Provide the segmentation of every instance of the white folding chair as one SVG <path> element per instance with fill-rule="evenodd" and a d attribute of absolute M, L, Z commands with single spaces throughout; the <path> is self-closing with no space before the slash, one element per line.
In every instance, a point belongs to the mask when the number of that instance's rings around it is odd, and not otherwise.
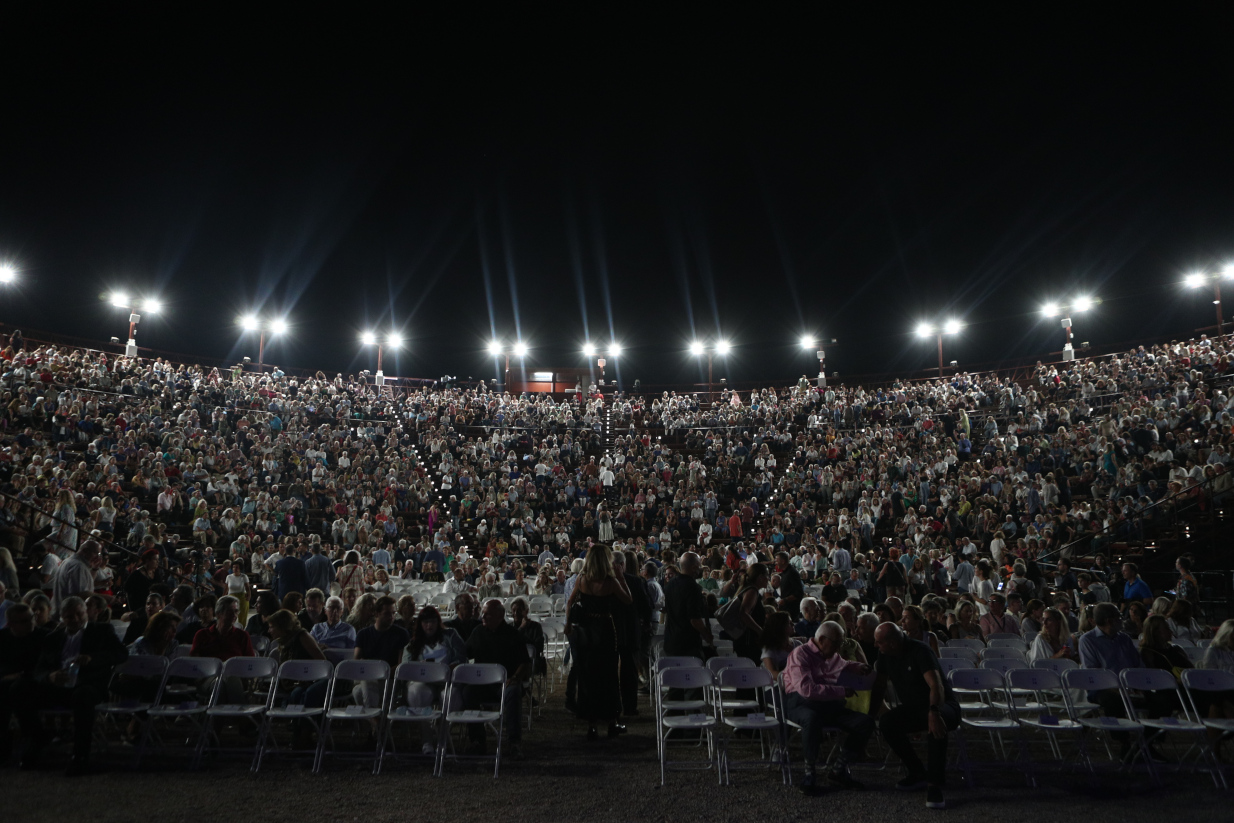
<path fill-rule="evenodd" d="M 979 661 L 980 657 L 978 652 L 965 646 L 952 646 L 948 645 L 940 648 L 940 659 L 960 659 L 969 661 L 974 665 Z"/>
<path fill-rule="evenodd" d="M 1026 654 L 1029 649 L 1028 644 L 1021 638 L 1017 636 L 996 637 L 988 638 L 987 652 L 992 649 L 1001 648 L 1009 648 L 1014 649 Z"/>
<path fill-rule="evenodd" d="M 1015 641 L 1019 643 L 1023 643 L 1023 639 L 1021 635 L 1012 633 L 1000 632 L 990 634 L 985 638 L 988 645 L 998 645 L 1004 641 Z"/>
<path fill-rule="evenodd" d="M 1002 646 L 1000 647 L 988 647 L 982 655 L 982 660 L 993 660 L 997 659 L 1012 660 L 1018 663 L 1022 668 L 1028 668 L 1026 656 L 1025 652 L 1017 648 Z"/>
<path fill-rule="evenodd" d="M 389 687 L 390 664 L 383 660 L 353 660 L 340 661 L 335 667 L 325 704 L 327 708 L 322 725 L 314 768 L 314 772 L 319 772 L 327 752 L 334 753 L 332 733 L 334 722 L 362 721 L 367 725 L 371 720 L 377 723 L 374 748 L 372 755 L 372 772 L 376 774 L 380 755 L 383 729 L 381 723 L 387 698 L 386 691 Z M 362 703 L 337 707 L 334 703 L 340 699 L 338 692 L 340 682 L 349 695 L 351 683 L 368 683 L 370 690 L 380 685 L 382 698 L 378 707 L 369 707 Z"/>
<path fill-rule="evenodd" d="M 1196 646 L 1185 646 L 1184 650 L 1190 662 L 1194 665 L 1201 665 L 1207 651 L 1206 647 Z"/>
<path fill-rule="evenodd" d="M 343 661 L 354 659 L 354 649 L 326 648 L 323 651 L 324 658 L 336 666 Z"/>
<path fill-rule="evenodd" d="M 504 714 L 507 673 L 505 667 L 498 664 L 464 664 L 455 668 L 452 674 L 446 699 L 447 711 L 445 718 L 447 738 L 454 725 L 474 725 L 479 724 L 493 727 L 497 738 L 494 760 L 494 778 L 498 778 L 504 734 Z M 454 704 L 453 692 L 480 686 L 500 686 L 500 693 L 496 711 L 486 710 L 462 710 L 450 711 L 448 707 Z M 454 759 L 488 760 L 488 755 L 453 755 Z M 438 773 L 445 769 L 443 760 Z M 463 704 L 460 697 L 458 704 Z"/>
<path fill-rule="evenodd" d="M 224 662 L 220 678 L 221 682 L 231 678 L 256 681 L 266 680 L 266 693 L 260 703 L 222 704 L 218 701 L 223 689 L 215 689 L 206 712 L 206 730 L 207 748 L 212 737 L 218 742 L 214 730 L 215 721 L 220 718 L 251 722 L 257 734 L 254 741 L 250 771 L 255 770 L 258 751 L 258 742 L 265 714 L 271 707 L 275 692 L 274 687 L 278 664 L 275 659 L 268 657 L 234 657 Z M 224 750 L 217 745 L 211 750 L 219 752 Z"/>
<path fill-rule="evenodd" d="M 1011 698 L 1007 693 L 1002 671 L 990 668 L 976 669 L 955 669 L 947 675 L 953 687 L 977 693 L 983 711 L 993 716 L 961 717 L 961 727 L 986 732 L 990 737 L 991 747 L 1003 760 L 1007 759 L 1002 733 L 1019 730 L 1019 724 L 1009 715 L 1004 707 Z M 969 755 L 965 734 L 959 734 L 958 739 L 958 761 L 970 786 L 975 785 L 973 774 L 973 763 Z"/>
<path fill-rule="evenodd" d="M 272 643 L 268 637 L 261 635 L 252 635 L 251 640 L 254 650 L 259 657 L 268 654 Z"/>
<path fill-rule="evenodd" d="M 1179 682 L 1171 671 L 1153 668 L 1128 668 L 1120 672 L 1119 677 L 1125 691 L 1146 694 L 1171 694 L 1178 703 L 1181 716 L 1170 715 L 1157 718 L 1146 717 L 1130 700 L 1129 718 L 1140 722 L 1145 728 L 1157 730 L 1158 734 L 1171 734 L 1192 738 L 1192 744 L 1178 761 L 1181 768 L 1193 750 L 1196 754 L 1195 769 L 1209 772 L 1216 786 L 1220 787 L 1221 783 L 1219 776 L 1221 766 L 1214 753 L 1208 737 L 1208 729 L 1198 716 L 1193 717 Z"/>
<path fill-rule="evenodd" d="M 1069 717 L 1083 726 L 1085 731 L 1079 736 L 1080 756 L 1092 772 L 1095 768 L 1088 750 L 1089 737 L 1116 734 L 1125 734 L 1136 744 L 1127 756 L 1119 761 L 1121 766 L 1133 767 L 1137 759 L 1143 758 L 1147 770 L 1155 785 L 1160 782 L 1152 757 L 1147 748 L 1144 725 L 1131 719 L 1130 700 L 1117 674 L 1105 669 L 1076 668 L 1064 671 L 1062 675 L 1064 697 L 1068 704 Z M 1109 716 L 1087 716 L 1081 713 L 1072 701 L 1072 693 L 1077 690 L 1089 693 L 1107 691 L 1115 691 L 1128 716 L 1124 718 Z M 1107 753 L 1113 760 L 1113 756 L 1106 744 Z M 1086 698 L 1084 703 L 1092 705 Z"/>
<path fill-rule="evenodd" d="M 266 712 L 259 736 L 257 759 L 253 771 L 258 771 L 269 750 L 273 749 L 279 753 L 276 739 L 273 732 L 273 721 L 289 721 L 309 724 L 318 735 L 319 742 L 311 751 L 315 768 L 320 748 L 321 720 L 329 703 L 328 699 L 323 706 L 313 707 L 298 704 L 279 706 L 271 705 Z M 279 668 L 272 689 L 277 690 L 280 682 L 287 681 L 294 683 L 312 683 L 332 677 L 333 664 L 326 660 L 297 660 L 284 662 Z M 289 745 L 286 755 L 309 755 L 309 750 L 297 751 Z"/>
<path fill-rule="evenodd" d="M 169 661 L 164 655 L 130 655 L 113 673 L 109 692 L 113 692 L 116 682 L 122 678 L 129 681 L 142 680 L 153 686 L 156 696 L 162 683 Z M 125 698 L 118 701 L 102 703 L 95 708 L 101 722 L 100 726 L 109 721 L 113 722 L 120 718 L 136 718 L 156 704 L 138 699 Z"/>
<path fill-rule="evenodd" d="M 981 640 L 974 638 L 961 638 L 959 639 L 953 639 L 947 642 L 946 648 L 967 648 L 977 652 L 980 656 L 985 650 L 986 646 Z"/>
<path fill-rule="evenodd" d="M 714 675 L 727 668 L 758 668 L 757 664 L 748 658 L 742 657 L 714 657 L 706 660 L 706 668 Z"/>
<path fill-rule="evenodd" d="M 1203 717 L 1195 698 L 1196 693 L 1214 694 L 1234 692 L 1234 673 L 1213 669 L 1189 669 L 1182 672 L 1182 684 L 1193 714 L 1209 729 L 1222 735 L 1234 734 L 1234 719 Z M 1229 788 L 1223 769 L 1219 765 L 1214 771 L 1214 779 L 1219 781 L 1223 788 Z"/>
<path fill-rule="evenodd" d="M 402 664 L 395 670 L 391 687 L 388 691 L 385 707 L 385 726 L 378 758 L 377 770 L 379 774 L 387 756 L 397 757 L 395 731 L 397 726 L 404 723 L 419 725 L 427 723 L 438 727 L 437 741 L 432 756 L 432 776 L 439 777 L 442 756 L 444 752 L 444 725 L 440 722 L 443 716 L 443 709 L 436 706 L 414 707 L 404 704 L 399 706 L 400 694 L 407 692 L 399 686 L 403 684 L 422 684 L 441 691 L 443 697 L 450 678 L 450 669 L 446 664 L 434 662 L 408 662 Z"/>
<path fill-rule="evenodd" d="M 667 770 L 671 768 L 692 769 L 707 769 L 716 768 L 719 781 L 724 781 L 716 760 L 714 734 L 718 726 L 717 718 L 706 710 L 706 703 L 693 708 L 694 701 L 661 700 L 657 709 L 657 726 L 661 771 L 661 785 L 665 784 Z M 684 667 L 666 667 L 659 669 L 656 675 L 656 691 L 662 693 L 669 689 L 696 690 L 706 693 L 713 684 L 713 676 L 699 661 L 699 665 Z M 666 734 L 674 730 L 695 731 L 706 735 L 708 758 L 705 762 L 695 761 L 672 762 L 668 760 Z M 668 711 L 674 710 L 672 704 L 689 704 L 691 708 L 682 709 L 690 714 L 668 715 Z"/>
<path fill-rule="evenodd" d="M 732 734 L 720 735 L 719 761 L 724 784 L 731 784 L 730 768 L 735 765 L 739 768 L 750 766 L 780 768 L 782 783 L 788 784 L 792 781 L 789 769 L 787 739 L 783 713 L 773 692 L 777 690 L 774 678 L 765 668 L 740 666 L 721 668 L 715 675 L 715 686 L 712 690 L 716 718 L 727 728 L 733 731 L 745 731 L 758 734 L 760 745 L 760 759 L 756 761 L 731 761 L 728 755 Z M 730 713 L 736 711 L 747 711 L 751 701 L 758 708 L 758 701 L 726 699 L 725 694 L 748 689 L 764 695 L 764 707 L 771 707 L 770 715 L 766 710 L 739 715 Z M 767 736 L 773 732 L 773 738 L 768 746 Z M 768 760 L 768 750 L 773 756 Z"/>
<path fill-rule="evenodd" d="M 1011 669 L 1004 674 L 1008 690 L 1030 693 L 1031 697 L 1029 703 L 1036 707 L 1035 712 L 1030 712 L 1027 707 L 1012 703 L 1012 715 L 1019 725 L 1026 770 L 1033 785 L 1037 785 L 1034 765 L 1031 755 L 1029 732 L 1036 732 L 1044 735 L 1055 760 L 1061 764 L 1064 758 L 1058 739 L 1061 734 L 1077 735 L 1083 732 L 1083 726 L 1065 715 L 1059 715 L 1052 706 L 1060 705 L 1051 703 L 1051 695 L 1061 695 L 1063 684 L 1059 674 L 1048 668 L 1031 669 Z M 1065 712 L 1066 705 L 1064 701 L 1060 703 Z"/>
<path fill-rule="evenodd" d="M 210 701 L 203 703 L 196 700 L 188 700 L 174 704 L 164 704 L 164 698 L 170 695 L 169 684 L 173 678 L 183 678 L 196 683 L 210 679 L 214 679 L 213 690 L 221 688 L 220 674 L 223 662 L 216 658 L 184 657 L 174 659 L 168 664 L 154 703 L 148 710 L 134 765 L 139 766 L 142 758 L 149 749 L 150 738 L 157 733 L 155 727 L 157 721 L 186 722 L 195 730 L 197 739 L 193 749 L 192 765 L 197 766 L 204 746 L 206 729 L 205 714 Z M 160 745 L 159 749 L 163 751 L 168 749 Z"/>

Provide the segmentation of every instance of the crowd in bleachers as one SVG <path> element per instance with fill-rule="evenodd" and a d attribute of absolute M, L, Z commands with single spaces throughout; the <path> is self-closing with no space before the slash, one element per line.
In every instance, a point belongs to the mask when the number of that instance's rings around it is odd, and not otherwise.
<path fill-rule="evenodd" d="M 719 643 L 781 675 L 790 652 L 804 644 L 867 665 L 901 636 L 876 638 L 881 623 L 901 625 L 938 655 L 953 642 L 1016 634 L 1024 642 L 1025 661 L 1082 658 L 1084 637 L 1109 623 L 1105 602 L 1116 607 L 1118 630 L 1150 650 L 1163 645 L 1198 648 L 1212 637 L 1187 557 L 1164 602 L 1128 565 L 1106 563 L 1179 505 L 1217 506 L 1231 491 L 1230 341 L 1198 340 L 1038 368 L 1024 381 L 984 374 L 862 387 L 798 385 L 749 393 L 635 395 L 580 393 L 565 400 L 472 387 L 380 388 L 357 378 L 207 368 L 28 343 L 15 336 L 4 349 L 0 521 L 0 727 L 6 756 L 12 744 L 10 717 L 22 719 L 25 757 L 36 760 L 43 734 L 29 682 L 53 683 L 86 727 L 84 687 L 65 685 L 72 658 L 46 654 L 51 641 L 90 659 L 77 673 L 96 705 L 117 694 L 112 670 L 128 655 L 231 659 L 269 648 L 284 662 L 352 656 L 389 663 L 504 662 L 521 684 L 564 660 L 567 641 L 536 618 L 564 615 L 585 555 L 615 548 L 648 608 L 624 641 L 644 686 L 655 692 L 653 659 L 675 611 L 673 581 L 696 578 L 705 620 L 739 610 L 748 629 L 718 632 Z M 292 699 L 311 708 L 336 699 L 335 679 L 318 678 Z M 366 720 L 385 706 L 356 670 L 354 700 Z M 244 702 L 239 677 L 210 677 L 216 700 Z M 458 706 L 491 702 L 493 685 L 478 682 Z M 1229 631 L 1210 651 L 1213 666 L 1229 668 Z M 99 653 L 82 651 L 78 610 L 90 628 Z M 78 733 L 74 764 L 84 770 L 91 739 Z M 426 685 L 419 707 L 442 697 Z"/>

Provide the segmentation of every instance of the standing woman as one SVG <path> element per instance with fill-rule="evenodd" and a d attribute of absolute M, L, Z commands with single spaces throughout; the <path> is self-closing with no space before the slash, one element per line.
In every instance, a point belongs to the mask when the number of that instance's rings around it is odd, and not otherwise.
<path fill-rule="evenodd" d="M 246 561 L 242 556 L 237 556 L 233 562 L 232 571 L 225 579 L 227 594 L 236 598 L 239 602 L 239 621 L 242 625 L 247 623 L 250 598 L 253 588 L 245 572 Z"/>
<path fill-rule="evenodd" d="M 737 656 L 749 658 L 757 665 L 761 665 L 764 624 L 766 620 L 766 611 L 759 593 L 768 586 L 769 577 L 767 567 L 761 563 L 754 563 L 748 567 L 744 587 L 733 596 L 738 602 L 739 617 L 746 629 L 734 642 L 734 651 Z"/>
<path fill-rule="evenodd" d="M 628 605 L 632 604 L 632 596 L 623 579 L 613 573 L 611 548 L 603 544 L 596 544 L 589 549 L 568 604 L 566 632 L 571 635 L 579 652 L 578 666 L 580 671 L 578 705 L 579 716 L 589 722 L 588 739 L 598 738 L 597 724 L 602 721 L 608 722 L 608 737 L 616 737 L 619 732 L 618 719 L 621 709 L 619 663 L 613 614 L 618 603 Z"/>
<path fill-rule="evenodd" d="M 344 558 L 344 565 L 338 570 L 337 581 L 341 589 L 354 588 L 358 592 L 364 592 L 366 587 L 364 571 L 360 563 L 360 553 L 354 550 L 347 552 Z"/>

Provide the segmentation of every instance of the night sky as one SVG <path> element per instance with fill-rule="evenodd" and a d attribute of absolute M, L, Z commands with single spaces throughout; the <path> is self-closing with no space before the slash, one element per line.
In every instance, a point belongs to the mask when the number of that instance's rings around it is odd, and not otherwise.
<path fill-rule="evenodd" d="M 529 343 L 528 369 L 582 366 L 582 340 L 621 342 L 624 382 L 696 381 L 706 370 L 685 350 L 691 339 L 729 338 L 736 349 L 716 373 L 740 381 L 814 375 L 818 362 L 797 343 L 803 333 L 837 341 L 827 366 L 844 374 L 917 371 L 935 363 L 935 347 L 912 334 L 919 321 L 955 317 L 967 326 L 945 349 L 962 367 L 1059 351 L 1064 334 L 1039 306 L 1087 293 L 1103 303 L 1075 319 L 1077 340 L 1097 345 L 1186 335 L 1215 323 L 1211 295 L 1179 287 L 1185 274 L 1234 262 L 1234 178 L 1228 19 L 1150 15 L 1131 5 L 1032 19 L 951 14 L 777 17 L 737 7 L 673 19 L 660 10 L 622 6 L 592 17 L 510 12 L 436 17 L 387 16 L 339 3 L 327 14 L 289 6 L 286 17 L 220 17 L 222 6 L 129 15 L 0 12 L 0 256 L 20 269 L 20 283 L 0 291 L 4 323 L 101 340 L 125 334 L 124 313 L 100 299 L 112 287 L 160 297 L 166 310 L 142 320 L 141 345 L 213 359 L 256 355 L 256 338 L 240 334 L 235 319 L 250 310 L 289 319 L 293 332 L 268 346 L 267 362 L 331 371 L 375 368 L 375 353 L 358 345 L 360 331 L 398 329 L 409 347 L 386 361 L 387 375 L 492 377 L 495 363 L 483 350 L 491 336 Z"/>

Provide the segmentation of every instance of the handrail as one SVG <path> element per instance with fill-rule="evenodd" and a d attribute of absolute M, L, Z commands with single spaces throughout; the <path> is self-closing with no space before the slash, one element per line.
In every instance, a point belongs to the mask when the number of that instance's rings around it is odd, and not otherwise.
<path fill-rule="evenodd" d="M 0 496 L 9 500 L 14 501 L 24 508 L 29 509 L 31 514 L 38 514 L 48 518 L 49 520 L 63 524 L 82 532 L 86 531 L 81 524 L 70 522 L 59 517 L 53 513 L 49 513 L 39 508 L 32 503 L 9 493 L 0 491 Z M 135 558 L 139 556 L 137 551 L 116 542 L 91 535 L 88 539 L 93 539 L 101 544 L 114 547 L 121 552 L 131 555 Z M 33 526 L 33 518 L 30 525 Z"/>

